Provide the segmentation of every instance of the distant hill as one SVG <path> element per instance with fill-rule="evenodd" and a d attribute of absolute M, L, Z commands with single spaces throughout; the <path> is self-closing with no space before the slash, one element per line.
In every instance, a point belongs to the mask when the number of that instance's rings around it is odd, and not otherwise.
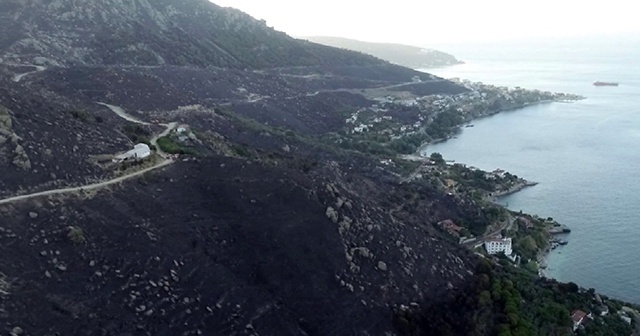
<path fill-rule="evenodd" d="M 335 47 L 353 50 L 369 54 L 396 64 L 416 69 L 423 68 L 438 67 L 463 63 L 452 55 L 437 50 L 420 48 L 420 47 L 399 44 L 367 42 L 337 37 L 315 36 L 313 37 L 306 37 L 302 38 L 313 42 Z"/>

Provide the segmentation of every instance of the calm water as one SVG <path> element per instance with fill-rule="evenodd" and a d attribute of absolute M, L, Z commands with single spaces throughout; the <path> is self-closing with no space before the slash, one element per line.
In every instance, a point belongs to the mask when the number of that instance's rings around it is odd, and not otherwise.
<path fill-rule="evenodd" d="M 554 251 L 548 257 L 549 275 L 563 281 L 573 281 L 586 288 L 592 287 L 609 296 L 640 303 L 640 44 L 609 39 L 595 43 L 580 41 L 556 41 L 548 45 L 540 44 L 527 48 L 513 48 L 498 45 L 467 48 L 451 46 L 443 49 L 468 62 L 467 64 L 429 71 L 445 78 L 457 77 L 497 84 L 581 94 L 589 99 L 574 103 L 555 103 L 531 107 L 475 121 L 475 128 L 465 128 L 458 138 L 428 147 L 425 152 L 441 152 L 445 157 L 487 170 L 501 168 L 541 184 L 501 200 L 511 209 L 552 217 L 573 229 L 568 236 L 569 244 Z M 590 84 L 595 80 L 621 82 L 620 87 L 595 87 Z"/>

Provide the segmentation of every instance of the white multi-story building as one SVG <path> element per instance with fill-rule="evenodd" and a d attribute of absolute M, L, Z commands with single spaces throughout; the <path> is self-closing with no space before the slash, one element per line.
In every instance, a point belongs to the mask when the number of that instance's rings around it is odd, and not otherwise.
<path fill-rule="evenodd" d="M 490 255 L 497 254 L 503 252 L 508 256 L 512 254 L 512 238 L 503 238 L 501 239 L 492 239 L 486 240 L 484 244 L 487 251 Z"/>

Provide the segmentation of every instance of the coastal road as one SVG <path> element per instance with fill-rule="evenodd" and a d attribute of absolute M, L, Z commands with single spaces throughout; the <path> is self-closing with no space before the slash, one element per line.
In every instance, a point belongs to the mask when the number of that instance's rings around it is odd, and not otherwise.
<path fill-rule="evenodd" d="M 498 228 L 480 237 L 473 241 L 464 243 L 461 245 L 468 247 L 472 247 L 478 244 L 483 243 L 488 239 L 493 237 L 500 233 L 503 230 L 510 230 L 515 222 L 515 218 L 509 213 L 508 213 L 506 221 Z"/>
<path fill-rule="evenodd" d="M 427 81 L 417 82 L 406 82 L 384 86 L 360 89 L 350 88 L 342 88 L 323 90 L 318 90 L 313 92 L 301 93 L 301 94 L 284 97 L 279 99 L 289 100 L 296 99 L 303 97 L 313 97 L 325 93 L 347 92 L 357 94 L 362 94 L 362 91 L 382 90 L 386 90 L 414 84 L 444 82 L 449 82 L 445 79 L 432 79 Z M 234 104 L 252 104 L 260 102 L 265 99 L 273 98 L 270 96 L 258 96 L 260 97 L 249 98 L 246 100 L 229 102 L 218 104 L 221 106 L 230 106 Z M 310 78 L 316 75 L 306 75 L 302 76 L 290 75 L 283 75 L 285 76 L 305 78 Z"/>
<path fill-rule="evenodd" d="M 58 195 L 63 194 L 100 189 L 135 177 L 140 176 L 146 173 L 166 166 L 174 162 L 175 161 L 167 159 L 153 166 L 133 173 L 109 180 L 92 184 L 76 187 L 64 188 L 51 190 L 7 198 L 0 201 L 0 205 L 8 204 L 31 199 L 46 196 Z"/>

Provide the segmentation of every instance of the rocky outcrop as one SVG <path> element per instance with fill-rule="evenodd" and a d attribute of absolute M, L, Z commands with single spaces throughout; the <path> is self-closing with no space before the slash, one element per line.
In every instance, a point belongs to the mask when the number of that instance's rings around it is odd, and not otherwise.
<path fill-rule="evenodd" d="M 23 146 L 19 143 L 20 139 L 18 135 L 13 132 L 13 124 L 9 110 L 0 105 L 0 165 L 10 162 L 17 167 L 23 170 L 31 170 L 31 162 Z"/>
<path fill-rule="evenodd" d="M 381 64 L 380 60 L 367 56 L 294 39 L 269 27 L 265 23 L 235 9 L 220 7 L 206 0 L 171 1 L 167 0 L 140 0 L 136 1 L 108 0 L 94 2 L 69 0 L 41 1 L 27 0 L 23 1 L 7 1 L 0 4 L 0 29 L 3 33 L 0 39 L 0 56 L 10 61 L 54 66 L 59 65 L 111 65 L 115 64 L 160 66 L 169 65 L 196 66 L 200 67 L 211 66 L 242 68 L 250 67 L 261 68 L 279 66 L 331 64 Z"/>

